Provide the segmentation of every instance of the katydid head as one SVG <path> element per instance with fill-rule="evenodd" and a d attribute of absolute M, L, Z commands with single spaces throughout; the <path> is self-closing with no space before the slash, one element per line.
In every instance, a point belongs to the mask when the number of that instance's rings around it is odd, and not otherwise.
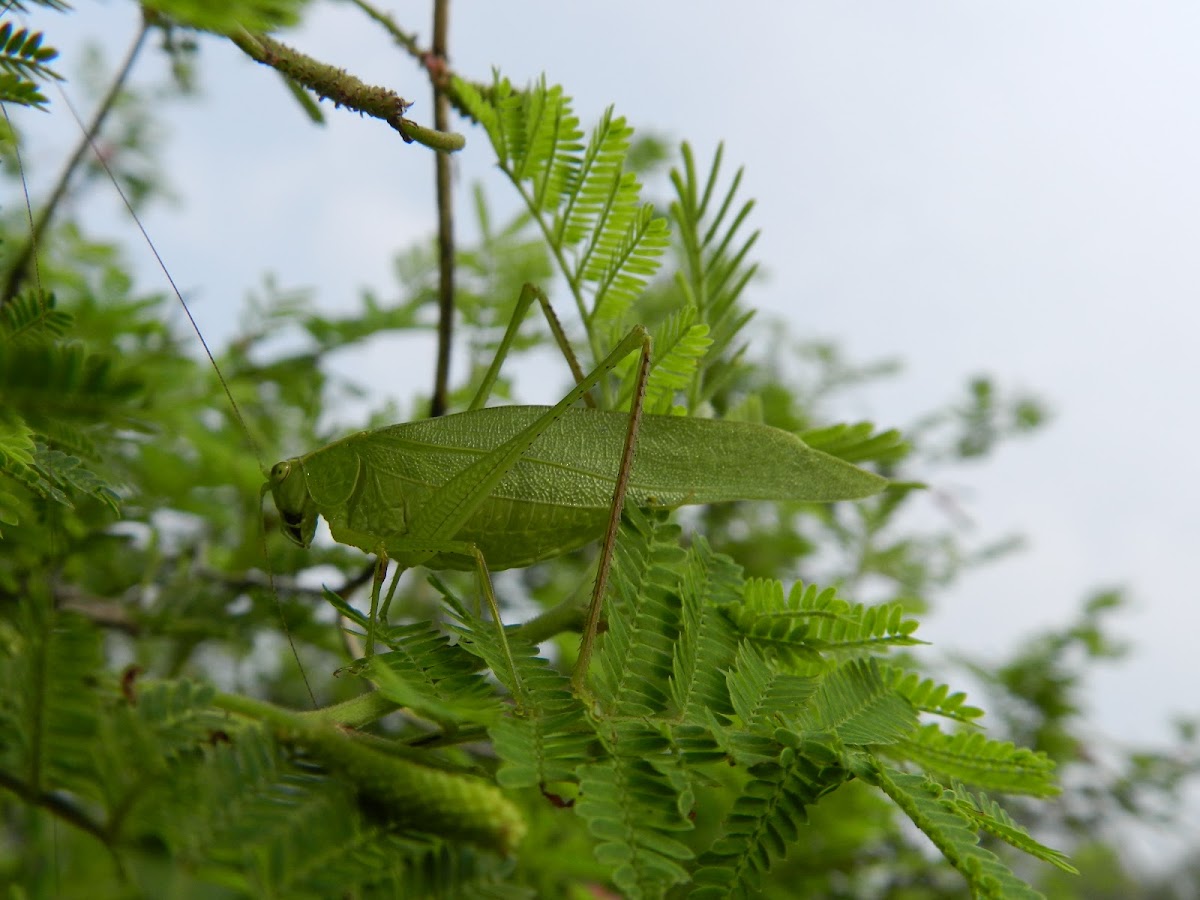
<path fill-rule="evenodd" d="M 276 463 L 270 470 L 266 487 L 270 490 L 281 519 L 281 530 L 291 541 L 304 548 L 308 548 L 314 538 L 318 514 L 307 487 L 302 462 L 297 458 Z"/>

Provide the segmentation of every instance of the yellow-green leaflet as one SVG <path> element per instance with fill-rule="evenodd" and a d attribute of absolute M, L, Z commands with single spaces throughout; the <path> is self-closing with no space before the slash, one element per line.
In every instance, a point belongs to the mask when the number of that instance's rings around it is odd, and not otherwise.
<path fill-rule="evenodd" d="M 402 565 L 424 564 L 433 568 L 472 568 L 471 558 L 454 553 L 411 553 L 411 537 L 423 534 L 414 521 L 450 479 L 530 429 L 550 411 L 548 407 L 519 406 L 490 408 L 356 433 L 313 452 L 279 463 L 272 470 L 269 484 L 287 536 L 305 547 L 312 541 L 318 515 L 328 520 L 334 539 L 372 553 L 384 549 Z M 565 409 L 542 431 L 482 500 L 461 499 L 461 525 L 443 539 L 476 544 L 491 569 L 518 567 L 565 553 L 602 537 L 613 495 L 629 413 Z M 836 501 L 866 497 L 885 488 L 886 479 L 809 447 L 793 434 L 760 424 L 646 414 L 641 420 L 626 501 L 645 507 L 667 507 L 744 500 Z"/>

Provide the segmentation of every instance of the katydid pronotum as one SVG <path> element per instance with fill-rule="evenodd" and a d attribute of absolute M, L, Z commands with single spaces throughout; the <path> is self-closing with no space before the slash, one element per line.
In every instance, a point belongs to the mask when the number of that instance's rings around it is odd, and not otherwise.
<path fill-rule="evenodd" d="M 650 364 L 650 339 L 644 328 L 636 327 L 555 406 L 481 408 L 520 320 L 536 295 L 549 308 L 537 289 L 527 284 L 483 386 L 468 412 L 353 434 L 318 450 L 275 464 L 263 491 L 271 490 L 286 536 L 306 548 L 314 537 L 318 516 L 325 518 L 335 540 L 395 561 L 400 567 L 476 568 L 492 615 L 503 633 L 488 570 L 524 566 L 568 552 L 594 540 L 605 537 L 575 673 L 576 687 L 581 687 L 593 645 L 620 511 L 625 502 L 649 508 L 753 499 L 827 501 L 860 498 L 881 490 L 886 480 L 809 447 L 791 433 L 760 424 L 641 414 L 641 401 Z M 571 408 L 627 355 L 640 351 L 640 368 L 630 413 Z M 378 607 L 383 568 L 376 568 L 370 623 L 387 611 Z"/>

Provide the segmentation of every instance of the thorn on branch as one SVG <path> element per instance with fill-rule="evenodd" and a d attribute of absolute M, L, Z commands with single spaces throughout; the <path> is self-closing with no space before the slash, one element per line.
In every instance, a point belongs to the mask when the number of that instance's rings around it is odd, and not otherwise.
<path fill-rule="evenodd" d="M 451 73 L 446 58 L 431 51 L 427 51 L 421 55 L 420 60 L 428 73 L 432 84 L 443 90 L 449 86 Z"/>

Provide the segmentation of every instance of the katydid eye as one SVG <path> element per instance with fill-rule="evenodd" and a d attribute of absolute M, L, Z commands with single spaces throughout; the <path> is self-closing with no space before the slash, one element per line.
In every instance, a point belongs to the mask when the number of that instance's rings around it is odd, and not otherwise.
<path fill-rule="evenodd" d="M 271 469 L 271 476 L 272 480 L 279 481 L 285 478 L 290 472 L 290 464 L 286 462 L 279 462 Z"/>

